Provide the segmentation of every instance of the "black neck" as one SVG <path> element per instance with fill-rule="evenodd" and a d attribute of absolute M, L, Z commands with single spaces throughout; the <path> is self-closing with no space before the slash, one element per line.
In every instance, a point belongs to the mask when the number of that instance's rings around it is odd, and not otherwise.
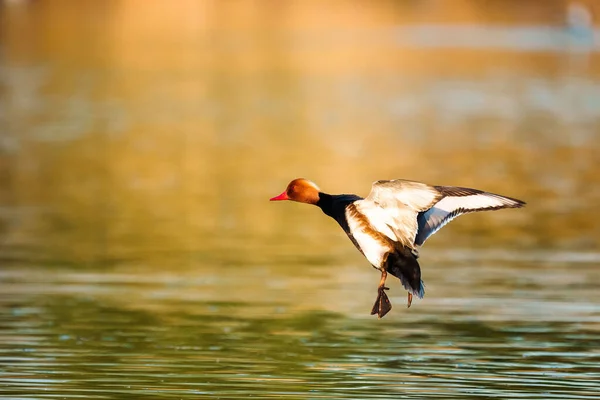
<path fill-rule="evenodd" d="M 331 216 L 333 215 L 334 203 L 334 196 L 331 195 L 323 192 L 319 192 L 318 195 L 319 195 L 319 199 L 317 203 L 316 204 L 325 214 Z"/>
<path fill-rule="evenodd" d="M 345 210 L 348 205 L 362 198 L 358 196 L 351 194 L 330 195 L 330 194 L 319 192 L 319 201 L 315 204 L 320 207 L 325 214 L 330 216 L 337 220 L 344 217 Z"/>

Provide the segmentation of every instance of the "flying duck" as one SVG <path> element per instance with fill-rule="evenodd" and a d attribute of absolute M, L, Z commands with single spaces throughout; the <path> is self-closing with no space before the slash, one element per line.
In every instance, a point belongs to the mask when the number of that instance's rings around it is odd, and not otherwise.
<path fill-rule="evenodd" d="M 390 180 L 381 180 L 374 182 L 369 195 L 365 198 L 352 194 L 331 195 L 321 191 L 314 182 L 299 177 L 290 182 L 283 193 L 269 200 L 274 201 L 289 200 L 318 206 L 324 213 L 337 221 L 354 245 L 381 274 L 377 298 L 370 314 L 381 318 L 391 310 L 391 304 L 385 292 L 385 284 L 388 272 L 399 279 L 408 293 L 408 308 L 414 295 L 421 299 L 424 295 L 424 286 L 419 265 L 417 261 L 419 249 L 428 238 L 457 216 L 472 212 L 524 207 L 525 202 L 516 199 L 474 189 L 450 186 L 432 186 L 424 183 L 402 179 Z"/>

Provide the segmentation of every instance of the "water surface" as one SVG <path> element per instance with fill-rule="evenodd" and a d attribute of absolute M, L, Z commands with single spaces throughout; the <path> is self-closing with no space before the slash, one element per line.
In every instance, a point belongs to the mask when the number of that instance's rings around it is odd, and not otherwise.
<path fill-rule="evenodd" d="M 362 263 L 297 264 L 295 269 L 273 265 L 211 268 L 196 262 L 189 267 L 165 266 L 165 271 L 146 274 L 144 266 L 130 265 L 99 272 L 70 268 L 11 267 L 2 269 L 0 293 L 0 361 L 3 366 L 0 391 L 5 398 L 193 398 L 202 395 L 208 398 L 397 398 L 527 398 L 594 399 L 600 391 L 600 273 L 595 262 L 496 261 L 494 257 L 473 253 L 468 260 L 437 253 L 423 259 L 428 296 L 405 309 L 405 296 L 398 282 L 390 282 L 393 310 L 382 321 L 368 315 L 379 275 Z"/>

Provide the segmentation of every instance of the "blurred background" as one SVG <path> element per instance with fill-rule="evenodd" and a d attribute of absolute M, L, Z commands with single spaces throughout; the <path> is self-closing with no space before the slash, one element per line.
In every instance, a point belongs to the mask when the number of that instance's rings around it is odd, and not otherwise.
<path fill-rule="evenodd" d="M 339 397 L 384 393 L 423 396 L 421 379 L 437 376 L 426 393 L 439 399 L 473 392 L 482 376 L 500 377 L 502 385 L 485 383 L 486 395 L 522 395 L 536 387 L 565 399 L 576 392 L 580 399 L 597 392 L 600 336 L 600 210 L 600 140 L 600 32 L 596 27 L 600 2 L 555 0 L 257 1 L 80 1 L 4 0 L 0 2 L 0 264 L 0 315 L 6 376 L 0 392 L 20 399 L 39 385 L 49 394 L 92 395 L 83 388 L 100 387 L 107 394 L 121 378 L 131 388 L 114 396 L 209 394 L 242 395 L 273 390 L 281 395 Z M 398 282 L 392 283 L 393 311 L 381 322 L 368 317 L 379 278 L 334 222 L 312 207 L 267 201 L 296 177 L 310 178 L 326 192 L 367 195 L 374 180 L 404 178 L 435 184 L 473 187 L 526 200 L 527 208 L 461 217 L 427 242 L 420 259 L 428 296 L 405 311 L 405 294 Z M 380 347 L 379 335 L 411 338 Z M 560 384 L 540 377 L 557 369 Z M 470 351 L 453 352 L 457 336 Z M 551 354 L 536 354 L 538 344 L 556 351 Z M 179 378 L 161 384 L 155 379 L 171 374 Z M 448 370 L 448 365 L 470 365 L 467 371 Z M 438 360 L 414 366 L 410 345 L 419 361 Z M 529 370 L 532 382 L 514 370 Z M 400 373 L 405 389 L 394 386 Z M 197 372 L 181 375 L 185 365 Z M 421 367 L 418 379 L 409 372 Z M 526 346 L 534 353 L 523 359 Z M 216 357 L 224 363 L 212 369 Z"/>

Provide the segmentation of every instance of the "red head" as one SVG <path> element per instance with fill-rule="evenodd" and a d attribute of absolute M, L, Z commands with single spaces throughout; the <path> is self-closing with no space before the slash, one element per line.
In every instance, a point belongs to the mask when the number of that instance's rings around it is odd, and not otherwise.
<path fill-rule="evenodd" d="M 319 192 L 320 190 L 316 184 L 306 179 L 298 178 L 290 182 L 284 192 L 277 196 L 270 199 L 270 201 L 289 200 L 311 204 L 316 204 L 319 199 Z"/>

